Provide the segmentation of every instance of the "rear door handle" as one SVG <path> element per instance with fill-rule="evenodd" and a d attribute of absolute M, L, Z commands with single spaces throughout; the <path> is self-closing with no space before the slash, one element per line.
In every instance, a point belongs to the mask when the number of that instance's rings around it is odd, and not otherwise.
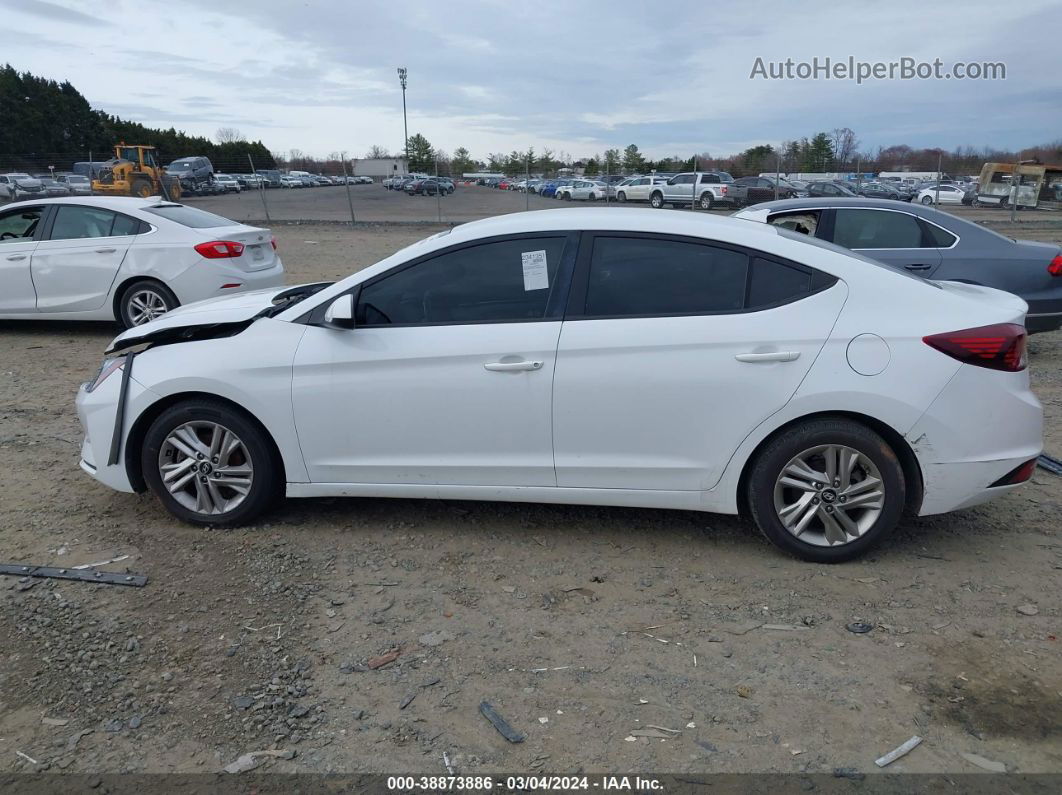
<path fill-rule="evenodd" d="M 916 271 L 922 271 L 929 270 L 933 267 L 929 264 L 917 263 L 903 265 L 904 268 L 909 270 Z"/>
<path fill-rule="evenodd" d="M 798 351 L 778 351 L 780 352 L 748 353 L 737 354 L 735 357 L 738 361 L 751 363 L 764 362 L 786 362 L 796 360 L 800 354 Z"/>
<path fill-rule="evenodd" d="M 28 255 L 12 255 L 7 257 L 7 260 L 12 261 L 18 261 L 26 259 Z"/>
<path fill-rule="evenodd" d="M 484 363 L 484 368 L 489 371 L 498 371 L 502 372 L 511 371 L 528 371 L 539 370 L 543 365 L 543 361 L 534 360 L 530 361 L 504 362 Z"/>
<path fill-rule="evenodd" d="M 95 253 L 107 254 L 116 252 L 116 248 L 105 248 L 101 249 L 97 249 Z"/>

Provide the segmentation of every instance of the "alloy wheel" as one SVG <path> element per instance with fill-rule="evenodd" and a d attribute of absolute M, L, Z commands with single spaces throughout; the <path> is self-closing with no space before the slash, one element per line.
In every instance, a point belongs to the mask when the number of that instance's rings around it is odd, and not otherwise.
<path fill-rule="evenodd" d="M 170 431 L 160 448 L 158 465 L 162 483 L 176 501 L 189 510 L 200 514 L 213 515 L 226 513 L 235 509 L 245 500 L 253 485 L 254 469 L 249 452 L 243 441 L 231 430 L 217 423 L 203 420 L 184 423 Z"/>
<path fill-rule="evenodd" d="M 876 465 L 860 451 L 844 445 L 821 445 L 805 450 L 792 458 L 777 477 L 774 489 L 774 508 L 783 527 L 795 537 L 811 545 L 831 547 L 847 544 L 859 538 L 874 526 L 885 505 L 885 490 L 882 476 Z"/>
<path fill-rule="evenodd" d="M 166 313 L 169 309 L 163 296 L 154 290 L 144 289 L 132 294 L 128 300 L 128 310 L 129 318 L 133 326 L 138 326 L 155 319 Z"/>

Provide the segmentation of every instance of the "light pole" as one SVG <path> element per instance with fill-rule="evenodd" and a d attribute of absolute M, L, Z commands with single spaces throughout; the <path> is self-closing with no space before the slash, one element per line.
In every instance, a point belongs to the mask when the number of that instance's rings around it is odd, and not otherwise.
<path fill-rule="evenodd" d="M 404 135 L 404 148 L 406 160 L 406 170 L 408 173 L 409 167 L 409 148 L 408 131 L 406 105 L 407 71 L 406 67 L 399 67 L 397 70 L 402 90 L 403 113 Z"/>

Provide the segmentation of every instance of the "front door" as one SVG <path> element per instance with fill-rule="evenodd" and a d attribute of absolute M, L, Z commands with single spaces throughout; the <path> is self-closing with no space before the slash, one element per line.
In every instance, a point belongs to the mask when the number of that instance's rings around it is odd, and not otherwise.
<path fill-rule="evenodd" d="M 401 265 L 360 285 L 353 329 L 309 327 L 295 356 L 293 394 L 295 420 L 306 465 L 312 482 L 438 485 L 556 486 L 552 444 L 551 398 L 557 344 L 570 269 L 564 258 L 575 244 L 564 235 L 515 236 L 454 248 Z"/>
<path fill-rule="evenodd" d="M 36 312 L 36 295 L 31 275 L 31 258 L 38 244 L 36 238 L 40 231 L 39 226 L 45 207 L 23 207 L 0 212 L 0 313 L 20 314 Z"/>

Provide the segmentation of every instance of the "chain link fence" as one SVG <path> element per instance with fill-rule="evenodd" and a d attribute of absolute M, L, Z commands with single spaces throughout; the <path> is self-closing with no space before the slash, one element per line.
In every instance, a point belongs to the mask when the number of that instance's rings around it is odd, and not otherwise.
<path fill-rule="evenodd" d="M 903 187 L 901 199 L 920 200 L 912 188 L 917 177 L 936 184 L 935 173 L 895 173 L 886 181 L 854 164 L 851 170 L 802 174 L 772 163 L 778 172 L 757 170 L 747 174 L 708 176 L 690 182 L 689 171 L 710 172 L 710 164 L 694 158 L 673 171 L 613 172 L 607 161 L 589 169 L 579 163 L 542 170 L 527 162 L 522 173 L 472 172 L 449 175 L 436 166 L 407 176 L 392 165 L 389 176 L 367 174 L 369 161 L 341 160 L 318 164 L 318 172 L 255 162 L 252 158 L 210 162 L 206 157 L 158 158 L 158 152 L 128 147 L 122 150 L 132 165 L 114 169 L 114 152 L 0 154 L 0 203 L 40 196 L 77 196 L 94 194 L 160 196 L 197 206 L 236 221 L 255 223 L 460 223 L 505 213 L 569 206 L 594 206 L 618 209 L 659 205 L 694 212 L 729 212 L 741 206 L 806 192 L 811 183 L 838 183 L 853 192 L 890 198 Z M 938 168 L 943 180 L 974 179 L 980 175 L 951 173 L 946 156 Z M 970 182 L 961 182 L 968 204 L 977 195 L 969 196 Z M 945 204 L 937 193 L 933 202 Z M 152 176 L 156 167 L 162 179 Z"/>

